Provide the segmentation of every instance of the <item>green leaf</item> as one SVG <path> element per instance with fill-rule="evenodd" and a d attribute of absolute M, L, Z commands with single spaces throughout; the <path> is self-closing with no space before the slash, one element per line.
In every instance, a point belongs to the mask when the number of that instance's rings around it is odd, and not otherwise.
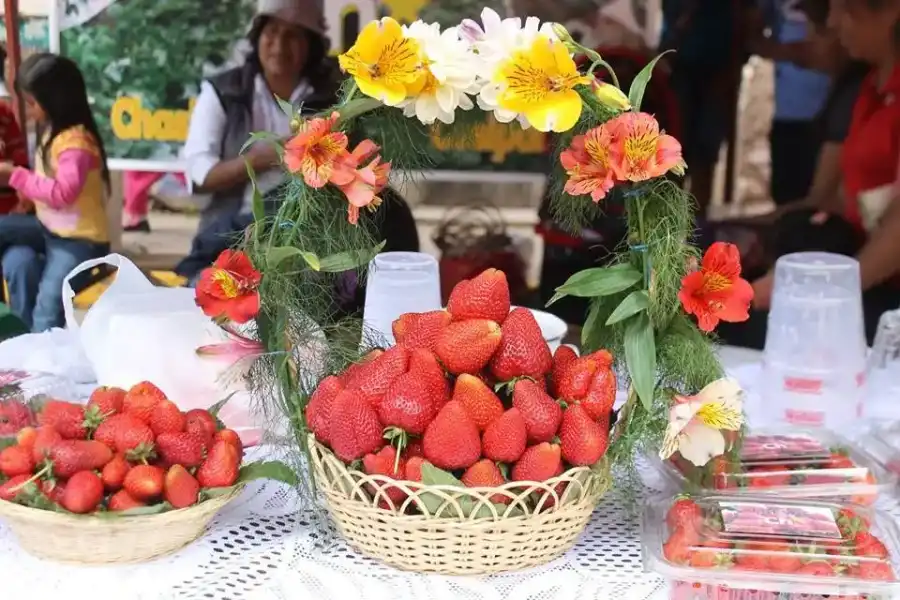
<path fill-rule="evenodd" d="M 633 80 L 628 94 L 629 100 L 635 112 L 639 111 L 642 100 L 649 82 L 652 76 L 653 70 L 660 59 L 668 53 L 674 50 L 669 50 L 660 54 L 650 61 L 638 74 Z"/>
<path fill-rule="evenodd" d="M 600 318 L 602 306 L 602 301 L 599 299 L 593 299 L 590 304 L 590 308 L 581 331 L 581 342 L 582 352 L 586 352 L 592 349 L 591 342 L 596 330 L 603 327 L 600 322 Z"/>
<path fill-rule="evenodd" d="M 556 289 L 556 293 L 547 304 L 547 306 L 566 296 L 589 297 L 607 296 L 626 290 L 638 282 L 642 280 L 642 274 L 629 264 L 621 264 L 610 267 L 585 269 L 572 276 L 561 286 Z"/>
<path fill-rule="evenodd" d="M 281 98 L 276 95 L 275 98 L 279 106 L 283 113 L 291 119 L 295 117 L 297 112 L 295 108 L 290 102 L 285 100 Z"/>
<path fill-rule="evenodd" d="M 0 450 L 13 446 L 17 445 L 17 441 L 16 437 L 5 437 L 0 439 Z"/>
<path fill-rule="evenodd" d="M 315 253 L 303 251 L 298 248 L 287 246 L 278 246 L 269 249 L 266 254 L 266 260 L 268 267 L 273 269 L 278 267 L 285 260 L 298 256 L 302 258 L 312 270 L 317 271 L 321 270 L 321 261 Z"/>
<path fill-rule="evenodd" d="M 166 502 L 162 502 L 154 505 L 133 508 L 123 511 L 111 511 L 99 512 L 91 516 L 99 516 L 97 517 L 112 519 L 124 517 L 143 516 L 159 514 L 172 510 L 172 506 Z"/>
<path fill-rule="evenodd" d="M 649 317 L 645 311 L 635 315 L 629 320 L 625 329 L 624 340 L 624 348 L 627 368 L 634 388 L 645 409 L 649 412 L 652 404 L 656 380 L 656 353 L 654 333 Z"/>
<path fill-rule="evenodd" d="M 210 406 L 207 410 L 213 417 L 217 417 L 222 408 L 226 405 L 237 392 L 232 392 L 225 397 L 221 400 Z"/>
<path fill-rule="evenodd" d="M 320 263 L 320 270 L 323 272 L 341 272 L 358 268 L 369 263 L 384 247 L 387 241 L 383 241 L 372 249 L 342 252 L 334 254 L 321 258 Z"/>
<path fill-rule="evenodd" d="M 266 131 L 259 131 L 257 132 L 252 132 L 246 142 L 242 146 L 239 153 L 244 154 L 249 147 L 258 142 L 273 143 L 277 148 L 281 148 L 281 138 L 274 133 Z"/>
<path fill-rule="evenodd" d="M 227 495 L 233 492 L 236 488 L 236 486 L 229 486 L 227 487 L 205 488 L 201 489 L 201 499 L 210 499 Z"/>
<path fill-rule="evenodd" d="M 645 290 L 637 290 L 629 294 L 615 309 L 606 321 L 606 325 L 613 325 L 649 308 L 649 293 Z"/>
<path fill-rule="evenodd" d="M 249 161 L 245 161 L 248 176 L 252 189 L 252 202 L 251 206 L 254 219 L 257 222 L 262 222 L 265 218 L 265 210 L 263 200 L 263 196 L 259 189 L 255 171 Z"/>
<path fill-rule="evenodd" d="M 267 479 L 281 482 L 291 486 L 295 486 L 299 483 L 296 473 L 285 463 L 278 461 L 267 461 L 251 463 L 241 468 L 236 484 L 240 484 L 259 479 Z"/>
<path fill-rule="evenodd" d="M 422 462 L 422 485 L 436 485 L 462 488 L 466 487 L 463 483 L 451 474 L 435 467 L 427 462 Z M 471 497 L 462 496 L 457 498 L 463 517 L 468 518 L 472 517 L 477 519 L 494 517 L 488 505 L 478 504 L 477 512 L 475 509 L 476 503 Z M 419 494 L 419 498 L 433 516 L 443 507 L 442 517 L 457 517 L 461 515 L 453 514 L 454 509 L 450 508 L 449 504 L 445 505 L 445 500 L 439 496 L 428 492 Z M 525 513 L 518 507 L 510 508 L 505 505 L 497 503 L 492 503 L 498 515 L 505 515 L 509 517 L 520 516 Z"/>

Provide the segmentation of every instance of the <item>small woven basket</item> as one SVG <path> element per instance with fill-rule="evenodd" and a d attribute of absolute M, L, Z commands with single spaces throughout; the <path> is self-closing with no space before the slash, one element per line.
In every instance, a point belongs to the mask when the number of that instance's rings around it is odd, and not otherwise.
<path fill-rule="evenodd" d="M 177 551 L 200 537 L 217 512 L 241 492 L 240 486 L 230 493 L 212 498 L 188 508 L 150 515 L 138 515 L 113 518 L 73 515 L 32 508 L 0 500 L 0 518 L 4 519 L 22 547 L 32 555 L 56 561 L 77 564 L 121 564 L 142 562 Z"/>
<path fill-rule="evenodd" d="M 324 494 L 331 517 L 346 540 L 360 552 L 403 570 L 458 575 L 475 575 L 505 572 L 542 565 L 560 556 L 570 549 L 587 524 L 597 502 L 609 487 L 609 469 L 574 468 L 546 482 L 517 482 L 494 488 L 464 488 L 448 485 L 425 485 L 395 480 L 350 469 L 311 436 L 309 445 L 317 486 Z M 416 509 L 414 514 L 407 514 L 412 507 Z"/>

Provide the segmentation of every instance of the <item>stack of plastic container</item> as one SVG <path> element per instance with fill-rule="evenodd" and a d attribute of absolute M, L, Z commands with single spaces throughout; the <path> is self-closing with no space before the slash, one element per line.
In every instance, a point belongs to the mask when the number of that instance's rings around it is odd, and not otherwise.
<path fill-rule="evenodd" d="M 900 555 L 900 535 L 892 517 L 870 507 L 880 493 L 891 490 L 896 480 L 873 456 L 843 438 L 823 430 L 770 430 L 753 432 L 743 439 L 739 461 L 720 459 L 700 470 L 677 457 L 660 465 L 668 478 L 682 492 L 678 495 L 648 503 L 642 516 L 645 567 L 670 579 L 672 600 L 805 600 L 821 598 L 900 598 L 900 583 L 896 577 Z"/>
<path fill-rule="evenodd" d="M 15 442 L 15 435 L 24 427 L 35 424 L 35 413 L 40 403 L 47 399 L 57 399 L 70 400 L 75 397 L 75 390 L 73 385 L 65 379 L 49 374 L 16 370 L 0 370 L 0 448 Z"/>

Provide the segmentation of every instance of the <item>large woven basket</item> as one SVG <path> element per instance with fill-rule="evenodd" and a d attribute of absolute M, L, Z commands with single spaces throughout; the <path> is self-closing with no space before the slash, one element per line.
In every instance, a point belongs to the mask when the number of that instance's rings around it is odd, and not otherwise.
<path fill-rule="evenodd" d="M 20 544 L 29 553 L 41 558 L 76 564 L 118 564 L 142 562 L 171 553 L 189 544 L 201 536 L 216 513 L 240 492 L 240 486 L 233 491 L 204 501 L 192 507 L 150 515 L 141 515 L 106 518 L 65 514 L 32 508 L 0 500 L 0 517 L 7 523 Z"/>
<path fill-rule="evenodd" d="M 458 575 L 490 574 L 527 568 L 544 564 L 564 554 L 574 543 L 588 522 L 597 502 L 609 487 L 609 469 L 574 468 L 546 482 L 515 482 L 496 488 L 462 488 L 448 485 L 428 486 L 412 482 L 402 482 L 348 468 L 327 449 L 310 436 L 309 445 L 317 486 L 324 494 L 331 517 L 346 540 L 360 552 L 403 570 Z M 398 487 L 405 499 L 395 504 L 387 494 L 398 495 Z M 510 500 L 506 505 L 492 503 L 498 496 Z"/>

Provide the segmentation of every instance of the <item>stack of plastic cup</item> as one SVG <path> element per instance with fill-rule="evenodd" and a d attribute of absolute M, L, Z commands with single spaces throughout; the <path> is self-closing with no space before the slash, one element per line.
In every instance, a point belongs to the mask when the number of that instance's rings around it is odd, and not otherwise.
<path fill-rule="evenodd" d="M 423 253 L 407 252 L 389 252 L 380 254 L 370 263 L 366 291 L 366 298 L 364 310 L 364 327 L 373 341 L 382 341 L 393 345 L 392 324 L 401 314 L 412 312 L 424 312 L 442 309 L 438 263 L 434 257 Z"/>
<path fill-rule="evenodd" d="M 861 414 L 866 365 L 866 352 L 859 268 L 858 261 L 845 256 L 818 252 L 803 252 L 784 256 L 776 262 L 774 289 L 769 317 L 764 358 L 760 416 L 769 421 L 780 421 L 802 426 L 823 426 L 838 430 L 848 429 Z"/>

